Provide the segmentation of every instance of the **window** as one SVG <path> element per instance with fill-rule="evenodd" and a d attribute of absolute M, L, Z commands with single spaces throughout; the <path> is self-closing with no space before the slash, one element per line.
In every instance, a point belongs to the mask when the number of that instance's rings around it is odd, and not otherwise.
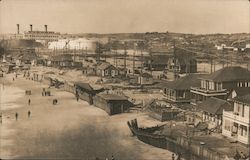
<path fill-rule="evenodd" d="M 214 90 L 214 82 L 210 81 L 209 82 L 209 90 Z"/>
<path fill-rule="evenodd" d="M 230 131 L 230 130 L 231 126 L 230 128 L 231 125 L 229 120 L 224 120 L 224 129 L 228 131 Z"/>

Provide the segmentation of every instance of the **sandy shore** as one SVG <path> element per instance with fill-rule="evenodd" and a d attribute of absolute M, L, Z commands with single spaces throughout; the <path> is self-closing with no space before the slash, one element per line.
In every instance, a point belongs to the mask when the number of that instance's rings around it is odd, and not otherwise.
<path fill-rule="evenodd" d="M 111 158 L 112 154 L 117 159 L 158 159 L 171 160 L 171 153 L 166 150 L 153 147 L 143 143 L 131 136 L 130 130 L 127 126 L 126 122 L 136 117 L 141 125 L 150 126 L 161 123 L 156 121 L 141 113 L 128 113 L 109 117 L 103 110 L 89 105 L 83 101 L 77 102 L 72 94 L 56 89 L 51 88 L 52 97 L 43 97 L 41 94 L 42 88 L 47 86 L 20 77 L 16 80 L 12 81 L 13 75 L 7 75 L 7 77 L 0 79 L 0 83 L 5 82 L 4 88 L 5 92 L 4 96 L 5 102 L 1 101 L 1 111 L 3 114 L 3 122 L 0 129 L 1 135 L 1 158 L 8 159 L 18 158 L 27 159 L 35 159 L 39 158 L 48 159 L 54 158 L 59 159 L 95 159 L 95 157 L 104 158 Z M 54 106 L 51 104 L 54 98 L 58 98 L 59 104 Z M 32 95 L 28 96 L 24 94 L 24 90 L 32 90 Z M 14 120 L 16 111 L 19 115 L 18 120 Z M 29 119 L 27 113 L 30 109 L 31 116 Z M 28 105 L 28 99 L 31 99 L 31 106 Z"/>

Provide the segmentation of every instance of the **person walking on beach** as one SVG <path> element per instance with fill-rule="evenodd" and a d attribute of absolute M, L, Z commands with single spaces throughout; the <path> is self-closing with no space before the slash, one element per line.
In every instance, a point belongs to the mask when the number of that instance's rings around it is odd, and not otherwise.
<path fill-rule="evenodd" d="M 29 119 L 31 115 L 31 111 L 29 109 L 28 113 L 28 117 Z"/>
<path fill-rule="evenodd" d="M 28 103 L 29 106 L 31 102 L 31 101 L 29 98 Z"/>
<path fill-rule="evenodd" d="M 2 124 L 2 113 L 0 113 L 0 124 Z"/>
<path fill-rule="evenodd" d="M 18 115 L 17 111 L 15 115 L 16 121 L 18 120 Z"/>
<path fill-rule="evenodd" d="M 172 160 L 175 160 L 175 155 L 176 154 L 172 153 Z"/>

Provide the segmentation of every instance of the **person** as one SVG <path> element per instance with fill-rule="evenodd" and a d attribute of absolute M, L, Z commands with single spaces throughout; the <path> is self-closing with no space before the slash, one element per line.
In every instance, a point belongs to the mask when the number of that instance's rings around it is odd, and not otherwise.
<path fill-rule="evenodd" d="M 2 125 L 2 113 L 0 113 L 0 122 Z"/>
<path fill-rule="evenodd" d="M 15 115 L 16 121 L 18 120 L 18 115 L 17 111 Z"/>
<path fill-rule="evenodd" d="M 29 109 L 28 113 L 28 117 L 29 119 L 31 115 L 31 111 Z"/>
<path fill-rule="evenodd" d="M 15 80 L 13 76 L 13 82 Z"/>
<path fill-rule="evenodd" d="M 175 160 L 175 155 L 176 154 L 172 153 L 172 160 Z"/>
<path fill-rule="evenodd" d="M 28 103 L 29 106 L 31 102 L 31 101 L 29 98 Z"/>
<path fill-rule="evenodd" d="M 76 95 L 76 98 L 78 102 L 79 100 L 79 95 Z"/>
<path fill-rule="evenodd" d="M 115 160 L 114 156 L 112 154 L 111 160 Z"/>

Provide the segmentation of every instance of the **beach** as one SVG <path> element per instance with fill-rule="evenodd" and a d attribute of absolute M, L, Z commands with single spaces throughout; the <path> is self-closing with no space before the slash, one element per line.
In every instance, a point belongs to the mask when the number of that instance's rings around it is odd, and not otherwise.
<path fill-rule="evenodd" d="M 91 105 L 84 101 L 77 102 L 74 95 L 60 89 L 50 88 L 52 96 L 42 96 L 42 89 L 49 87 L 39 82 L 35 82 L 24 78 L 20 75 L 13 81 L 14 74 L 9 74 L 0 79 L 0 83 L 5 85 L 1 87 L 1 111 L 3 115 L 3 121 L 0 127 L 1 136 L 1 159 L 34 159 L 38 158 L 47 159 L 94 159 L 97 157 L 101 159 L 109 158 L 113 155 L 117 159 L 159 159 L 170 160 L 172 153 L 166 150 L 157 148 L 144 143 L 133 137 L 127 125 L 127 121 L 132 119 L 137 118 L 142 126 L 148 126 L 162 123 L 154 120 L 143 113 L 126 113 L 118 115 L 110 116 L 104 111 Z M 52 99 L 58 99 L 58 105 L 52 105 Z M 31 90 L 32 95 L 25 95 L 25 90 Z M 15 113 L 18 113 L 18 120 L 15 119 Z M 28 118 L 28 111 L 32 113 Z M 30 98 L 31 104 L 27 105 Z"/>

